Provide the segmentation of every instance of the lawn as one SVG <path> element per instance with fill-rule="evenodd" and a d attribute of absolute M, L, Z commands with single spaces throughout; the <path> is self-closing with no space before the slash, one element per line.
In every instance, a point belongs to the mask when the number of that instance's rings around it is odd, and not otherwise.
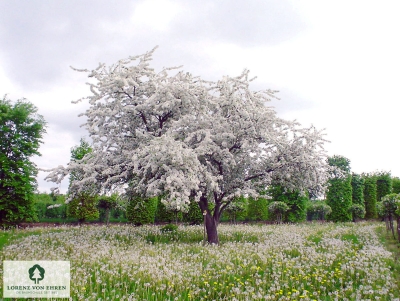
<path fill-rule="evenodd" d="M 303 300 L 398 300 L 399 293 L 394 272 L 394 255 L 384 248 L 378 234 L 385 225 L 376 223 L 276 225 L 219 225 L 221 246 L 202 246 L 203 228 L 199 226 L 179 226 L 178 231 L 162 231 L 162 227 L 156 226 L 133 227 L 128 225 L 106 227 L 102 226 L 62 227 L 55 229 L 28 229 L 1 233 L 8 238 L 2 249 L 1 260 L 69 260 L 71 264 L 71 300 Z"/>

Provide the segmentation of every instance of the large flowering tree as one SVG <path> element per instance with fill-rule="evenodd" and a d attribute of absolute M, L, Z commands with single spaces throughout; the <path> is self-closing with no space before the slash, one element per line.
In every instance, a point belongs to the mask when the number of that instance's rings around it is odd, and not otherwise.
<path fill-rule="evenodd" d="M 274 110 L 266 105 L 275 94 L 270 90 L 254 92 L 249 87 L 250 81 L 247 69 L 239 77 L 224 77 L 217 82 L 207 82 L 175 68 L 169 68 L 157 73 L 149 65 L 154 49 L 146 54 L 122 60 L 108 67 L 101 63 L 96 70 L 80 70 L 88 73 L 93 80 L 89 83 L 92 94 L 82 100 L 88 100 L 91 106 L 83 115 L 87 116 L 86 126 L 93 141 L 93 152 L 80 162 L 72 162 L 66 167 L 58 167 L 47 176 L 49 180 L 60 182 L 65 175 L 77 169 L 84 170 L 84 178 L 71 184 L 70 193 L 78 193 L 89 184 L 98 189 L 108 191 L 126 186 L 133 193 L 146 197 L 161 196 L 168 207 L 184 211 L 190 202 L 197 202 L 205 216 L 209 243 L 218 243 L 217 227 L 222 211 L 237 197 L 245 194 L 255 196 L 272 182 L 280 184 L 288 189 L 300 191 L 321 191 L 326 180 L 326 157 L 323 147 L 324 140 L 322 133 L 314 128 L 300 128 L 299 124 L 278 118 Z M 208 206 L 211 201 L 215 206 Z"/>

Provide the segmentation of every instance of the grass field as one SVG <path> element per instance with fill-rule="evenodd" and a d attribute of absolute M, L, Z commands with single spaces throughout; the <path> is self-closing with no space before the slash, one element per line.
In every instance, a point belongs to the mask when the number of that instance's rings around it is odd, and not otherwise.
<path fill-rule="evenodd" d="M 177 232 L 162 232 L 158 226 L 133 227 L 129 226 L 94 226 L 49 228 L 3 231 L 0 236 L 0 245 L 3 241 L 1 260 L 69 260 L 71 264 L 71 300 L 357 300 L 399 300 L 398 279 L 395 274 L 396 265 L 393 255 L 382 246 L 385 225 L 376 223 L 323 224 L 277 225 L 219 225 L 221 246 L 202 246 L 203 228 L 199 226 L 180 226 Z"/>

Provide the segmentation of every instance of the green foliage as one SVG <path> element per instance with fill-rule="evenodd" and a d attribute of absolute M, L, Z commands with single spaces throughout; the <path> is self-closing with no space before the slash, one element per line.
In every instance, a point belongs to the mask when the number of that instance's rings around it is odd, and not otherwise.
<path fill-rule="evenodd" d="M 280 222 L 282 222 L 282 215 L 290 209 L 288 205 L 284 202 L 278 201 L 274 201 L 268 205 L 268 209 L 269 213 L 275 216 L 277 221 Z"/>
<path fill-rule="evenodd" d="M 67 207 L 65 204 L 65 195 L 58 195 L 50 193 L 51 194 L 43 193 L 35 193 L 34 196 L 34 205 L 35 211 L 39 221 L 46 219 L 58 218 L 59 219 L 66 219 L 67 215 Z"/>
<path fill-rule="evenodd" d="M 283 187 L 278 185 L 273 185 L 268 189 L 268 193 L 272 198 L 273 201 L 279 202 L 283 202 L 287 204 L 289 208 L 283 215 L 283 221 L 288 222 L 300 222 L 306 220 L 306 216 L 307 214 L 306 209 L 308 197 L 300 194 L 300 192 L 296 191 L 292 192 L 288 191 L 285 191 Z"/>
<path fill-rule="evenodd" d="M 382 207 L 382 212 L 383 216 L 389 217 L 398 215 L 400 206 L 400 194 L 391 193 L 393 194 L 389 194 L 382 198 L 382 203 L 381 201 Z"/>
<path fill-rule="evenodd" d="M 189 209 L 187 213 L 183 213 L 183 221 L 193 225 L 196 224 L 202 224 L 204 218 L 198 203 L 193 201 L 189 204 Z"/>
<path fill-rule="evenodd" d="M 223 213 L 223 216 L 228 218 L 231 222 L 235 222 L 239 220 L 245 220 L 247 213 L 248 202 L 246 198 L 243 196 L 234 199 L 225 209 Z"/>
<path fill-rule="evenodd" d="M 110 219 L 111 211 L 117 208 L 119 204 L 118 203 L 118 195 L 116 194 L 112 194 L 114 195 L 108 196 L 105 195 L 98 197 L 98 201 L 97 206 L 99 210 L 100 220 L 104 222 L 104 221 L 108 224 Z"/>
<path fill-rule="evenodd" d="M 378 202 L 382 201 L 382 198 L 392 192 L 392 180 L 390 172 L 380 172 L 376 174 L 376 181 L 377 191 L 376 195 L 377 201 Z"/>
<path fill-rule="evenodd" d="M 182 220 L 182 212 L 176 212 L 169 210 L 167 210 L 166 206 L 163 204 L 160 197 L 159 199 L 158 197 L 158 202 L 157 209 L 155 217 L 155 221 L 158 222 L 173 222 Z M 196 203 L 197 207 L 199 206 Z"/>
<path fill-rule="evenodd" d="M 366 214 L 365 217 L 367 219 L 372 219 L 377 218 L 377 208 L 376 204 L 377 196 L 376 198 L 377 192 L 376 178 L 374 175 L 366 174 L 362 177 L 364 177 L 364 197 Z"/>
<path fill-rule="evenodd" d="M 377 202 L 376 204 L 376 208 L 377 216 L 380 218 L 384 218 L 385 214 L 384 216 L 384 208 L 382 202 Z"/>
<path fill-rule="evenodd" d="M 335 172 L 333 177 L 329 181 L 328 189 L 326 197 L 326 203 L 332 208 L 332 212 L 329 216 L 329 220 L 336 222 L 344 222 L 351 221 L 352 217 L 349 210 L 352 204 L 352 188 L 351 183 L 350 164 L 350 160 L 342 156 L 336 155 L 328 158 L 328 162 L 330 166 L 335 167 L 340 169 L 341 173 Z"/>
<path fill-rule="evenodd" d="M 83 160 L 86 155 L 90 154 L 93 150 L 89 143 L 82 138 L 80 140 L 80 144 L 72 148 L 71 149 L 71 161 L 74 162 L 78 162 L 81 160 Z M 70 188 L 70 191 L 72 186 L 75 181 L 79 181 L 83 179 L 83 173 L 84 173 L 82 169 L 76 169 L 72 171 L 71 171 L 69 175 L 69 190 Z M 93 187 L 87 185 L 84 190 L 88 193 L 92 193 Z"/>
<path fill-rule="evenodd" d="M 396 177 L 393 177 L 392 180 L 392 193 L 394 193 L 399 194 L 400 192 L 400 178 Z"/>
<path fill-rule="evenodd" d="M 348 177 L 342 178 L 336 178 L 329 180 L 329 184 L 326 203 L 332 208 L 332 212 L 329 216 L 329 220 L 336 222 L 345 222 L 353 220 L 351 214 L 349 210 L 352 204 L 352 194 L 351 179 L 351 175 L 346 176 Z"/>
<path fill-rule="evenodd" d="M 37 170 L 34 164 L 29 159 L 34 155 L 40 155 L 38 149 L 41 143 L 42 136 L 45 132 L 45 122 L 42 116 L 37 114 L 37 109 L 33 104 L 23 100 L 19 100 L 13 103 L 5 97 L 0 102 L 0 225 L 13 224 L 25 221 L 36 221 L 33 199 L 33 193 L 36 188 L 36 180 Z"/>
<path fill-rule="evenodd" d="M 350 173 L 350 160 L 342 156 L 336 155 L 333 156 L 328 158 L 328 163 L 330 166 L 334 166 L 338 168 L 342 171 L 346 173 Z"/>
<path fill-rule="evenodd" d="M 310 201 L 307 206 L 307 211 L 308 219 L 311 220 L 320 220 L 322 221 L 326 219 L 326 215 L 327 217 L 332 211 L 331 207 L 328 205 L 323 201 Z"/>
<path fill-rule="evenodd" d="M 358 204 L 353 204 L 350 208 L 349 210 L 353 217 L 353 221 L 356 221 L 356 219 L 360 219 L 365 217 L 366 211 L 364 205 Z"/>
<path fill-rule="evenodd" d="M 353 173 L 352 176 L 351 182 L 352 190 L 352 203 L 355 204 L 359 204 L 364 206 L 364 179 L 361 175 Z"/>
<path fill-rule="evenodd" d="M 264 221 L 268 219 L 268 202 L 266 198 L 262 198 L 262 197 L 255 199 L 251 196 L 248 200 L 248 208 L 247 219 L 251 221 Z"/>
<path fill-rule="evenodd" d="M 148 198 L 144 199 L 138 196 L 130 196 L 127 208 L 126 215 L 127 219 L 131 222 L 136 225 L 152 224 L 155 220 L 155 216 L 157 208 L 158 201 L 158 197 Z"/>
<path fill-rule="evenodd" d="M 96 197 L 89 194 L 85 194 L 81 193 L 73 199 L 67 204 L 67 216 L 75 218 L 79 220 L 79 222 L 83 222 L 89 220 L 95 220 L 99 218 L 99 212 L 97 206 L 97 201 Z"/>

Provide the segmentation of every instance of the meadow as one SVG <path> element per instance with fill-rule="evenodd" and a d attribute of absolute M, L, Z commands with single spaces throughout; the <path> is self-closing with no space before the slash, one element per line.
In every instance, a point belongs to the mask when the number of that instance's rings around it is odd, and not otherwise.
<path fill-rule="evenodd" d="M 377 233 L 383 231 L 384 224 L 363 222 L 342 224 L 258 225 L 219 225 L 219 231 L 221 244 L 217 246 L 203 245 L 203 226 L 179 226 L 178 230 L 168 231 L 160 226 L 93 226 L 46 228 L 2 231 L 2 236 L 8 238 L 1 251 L 1 260 L 69 260 L 71 264 L 71 300 L 275 300 L 399 300 L 399 292 L 393 267 L 395 266 L 393 254 L 384 248 Z"/>

